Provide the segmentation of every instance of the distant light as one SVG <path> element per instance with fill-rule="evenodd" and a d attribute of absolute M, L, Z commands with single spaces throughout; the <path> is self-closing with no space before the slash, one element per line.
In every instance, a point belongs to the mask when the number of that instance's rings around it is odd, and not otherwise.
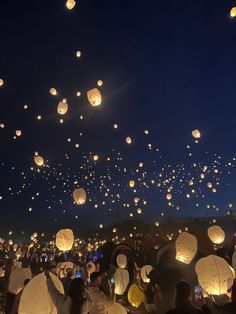
<path fill-rule="evenodd" d="M 76 54 L 77 58 L 80 58 L 81 56 L 81 51 L 77 51 Z"/>
<path fill-rule="evenodd" d="M 67 0 L 66 5 L 67 9 L 71 10 L 75 7 L 76 3 L 76 1 L 72 0 Z"/>
<path fill-rule="evenodd" d="M 236 7 L 233 7 L 230 12 L 230 16 L 233 18 L 236 17 Z"/>

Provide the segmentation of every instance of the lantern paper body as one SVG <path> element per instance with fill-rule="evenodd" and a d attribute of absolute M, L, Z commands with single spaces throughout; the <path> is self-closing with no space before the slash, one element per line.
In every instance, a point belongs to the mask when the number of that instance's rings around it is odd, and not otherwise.
<path fill-rule="evenodd" d="M 129 183 L 129 185 L 131 188 L 135 186 L 135 181 L 134 180 L 130 180 Z"/>
<path fill-rule="evenodd" d="M 197 252 L 197 238 L 194 236 L 186 232 L 182 232 L 178 237 L 175 244 L 176 248 L 176 259 L 181 262 L 188 264 L 192 263 L 191 262 L 194 258 Z"/>
<path fill-rule="evenodd" d="M 126 137 L 126 142 L 127 144 L 131 144 L 132 142 L 132 138 L 130 137 Z"/>
<path fill-rule="evenodd" d="M 201 134 L 199 130 L 197 129 L 196 129 L 192 131 L 192 135 L 195 139 L 199 139 L 201 136 Z"/>
<path fill-rule="evenodd" d="M 44 274 L 39 274 L 31 280 L 28 284 L 24 289 L 20 301 L 19 310 L 19 314 L 57 314 L 57 310 L 48 292 L 47 284 L 46 282 L 46 278 Z M 60 293 L 64 294 L 63 286 L 59 279 L 54 275 L 50 273 L 50 276 L 55 286 Z"/>
<path fill-rule="evenodd" d="M 210 295 L 219 295 L 226 294 L 228 290 L 232 287 L 234 278 L 233 272 L 227 262 L 222 258 L 214 255 L 210 255 L 210 256 L 200 259 L 197 263 L 195 268 L 198 278 L 199 283 L 206 293 Z"/>
<path fill-rule="evenodd" d="M 236 271 L 236 248 L 235 250 L 232 257 L 232 264 L 235 271 Z"/>
<path fill-rule="evenodd" d="M 60 102 L 59 103 L 57 109 L 58 114 L 62 115 L 66 114 L 66 113 L 68 110 L 68 106 L 67 102 L 62 101 Z"/>
<path fill-rule="evenodd" d="M 43 157 L 39 156 L 35 156 L 34 158 L 34 162 L 35 162 L 37 166 L 43 166 L 44 165 L 44 161 Z"/>
<path fill-rule="evenodd" d="M 114 275 L 115 287 L 115 294 L 119 295 L 123 295 L 126 290 L 127 287 L 129 283 L 129 274 L 127 270 L 125 269 L 117 269 Z"/>
<path fill-rule="evenodd" d="M 110 314 L 127 314 L 127 312 L 124 307 L 120 304 L 119 303 L 115 303 L 113 306 L 107 307 L 107 312 L 105 313 Z"/>
<path fill-rule="evenodd" d="M 97 88 L 93 88 L 95 89 L 92 89 L 87 92 L 87 96 L 89 103 L 93 106 L 97 106 L 101 105 L 102 100 L 102 96 L 100 92 Z"/>
<path fill-rule="evenodd" d="M 57 233 L 56 238 L 56 244 L 57 248 L 61 251 L 66 251 L 71 250 L 72 247 L 74 242 L 74 238 L 73 231 L 70 229 L 62 229 Z"/>
<path fill-rule="evenodd" d="M 117 264 L 119 268 L 124 268 L 122 269 L 126 268 L 127 264 L 127 259 L 126 255 L 122 254 L 119 254 L 116 259 Z"/>
<path fill-rule="evenodd" d="M 67 275 L 67 271 L 68 269 L 72 269 L 73 271 L 74 267 L 74 264 L 71 262 L 65 262 L 61 263 L 60 265 L 58 265 L 61 270 L 63 270 L 63 275 L 65 276 Z"/>
<path fill-rule="evenodd" d="M 145 297 L 143 292 L 140 287 L 135 284 L 134 284 L 130 286 L 128 293 L 128 300 L 130 304 L 134 307 L 138 308 L 144 300 Z"/>
<path fill-rule="evenodd" d="M 50 94 L 54 96 L 58 95 L 57 94 L 57 90 L 54 88 L 50 88 Z"/>
<path fill-rule="evenodd" d="M 95 264 L 91 261 L 86 264 L 86 269 L 89 275 L 90 275 L 94 272 L 96 272 L 96 268 Z"/>
<path fill-rule="evenodd" d="M 233 18 L 236 17 L 236 7 L 233 7 L 230 12 L 230 16 Z"/>
<path fill-rule="evenodd" d="M 220 244 L 224 242 L 225 238 L 225 233 L 223 229 L 219 226 L 212 226 L 208 228 L 208 235 L 211 241 L 215 244 Z"/>
<path fill-rule="evenodd" d="M 146 265 L 142 267 L 141 272 L 141 277 L 143 281 L 143 282 L 148 283 L 150 282 L 150 280 L 147 276 L 153 269 L 154 268 L 150 265 Z"/>
<path fill-rule="evenodd" d="M 75 0 L 67 0 L 66 3 L 66 7 L 70 10 L 71 10 L 75 7 L 76 3 Z"/>
<path fill-rule="evenodd" d="M 75 202 L 77 205 L 81 205 L 85 204 L 86 200 L 86 191 L 82 188 L 78 188 L 80 189 L 75 189 L 73 192 L 73 198 Z"/>
<path fill-rule="evenodd" d="M 30 269 L 24 268 L 16 268 L 11 272 L 9 284 L 9 290 L 11 293 L 18 294 L 24 287 L 24 281 L 27 279 L 31 279 L 31 273 Z"/>

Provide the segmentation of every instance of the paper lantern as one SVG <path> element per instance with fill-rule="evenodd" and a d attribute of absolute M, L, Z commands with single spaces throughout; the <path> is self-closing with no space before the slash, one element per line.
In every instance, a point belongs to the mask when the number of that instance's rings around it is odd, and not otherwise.
<path fill-rule="evenodd" d="M 34 159 L 35 164 L 38 166 L 43 166 L 44 164 L 44 160 L 42 156 L 35 156 Z"/>
<path fill-rule="evenodd" d="M 82 188 L 78 188 L 80 189 L 75 189 L 73 192 L 73 198 L 75 202 L 77 205 L 81 205 L 85 204 L 86 200 L 86 191 Z"/>
<path fill-rule="evenodd" d="M 102 96 L 100 92 L 97 88 L 93 88 L 95 89 L 92 89 L 87 92 L 87 96 L 89 103 L 93 106 L 97 106 L 101 105 L 102 100 Z"/>
<path fill-rule="evenodd" d="M 128 300 L 130 304 L 134 307 L 138 308 L 144 300 L 145 298 L 143 290 L 137 285 L 136 284 L 132 284 L 129 289 L 128 294 Z"/>
<path fill-rule="evenodd" d="M 131 137 L 126 137 L 126 142 L 127 144 L 131 144 L 132 142 L 132 141 Z"/>
<path fill-rule="evenodd" d="M 195 139 L 199 139 L 201 136 L 201 134 L 199 130 L 197 129 L 196 129 L 192 131 L 192 135 Z"/>
<path fill-rule="evenodd" d="M 167 194 L 166 197 L 167 200 L 171 200 L 172 199 L 172 195 L 171 194 Z"/>
<path fill-rule="evenodd" d="M 98 155 L 94 155 L 93 158 L 94 161 L 96 161 L 100 158 L 99 157 Z"/>
<path fill-rule="evenodd" d="M 3 79 L 0 79 L 0 86 L 1 88 L 4 84 L 4 83 Z"/>
<path fill-rule="evenodd" d="M 21 130 L 17 130 L 15 131 L 16 135 L 17 137 L 18 135 L 18 137 L 22 135 L 22 131 Z"/>
<path fill-rule="evenodd" d="M 186 264 L 190 264 L 191 262 L 194 258 L 197 252 L 197 245 L 198 247 L 197 239 L 196 237 L 187 232 L 182 232 L 178 237 L 176 240 L 175 246 L 176 248 L 176 260 L 177 260 Z"/>
<path fill-rule="evenodd" d="M 141 214 L 142 213 L 142 209 L 141 208 L 137 208 L 137 214 Z"/>
<path fill-rule="evenodd" d="M 236 7 L 233 7 L 230 12 L 230 16 L 233 18 L 236 17 Z"/>
<path fill-rule="evenodd" d="M 120 304 L 116 302 L 115 304 L 114 302 L 114 305 L 107 307 L 106 308 L 106 313 L 109 314 L 127 314 L 127 312 L 124 307 Z"/>
<path fill-rule="evenodd" d="M 76 1 L 72 0 L 67 0 L 66 3 L 66 7 L 70 10 L 71 10 L 75 7 L 76 3 Z"/>
<path fill-rule="evenodd" d="M 68 105 L 65 99 L 63 101 L 59 102 L 58 106 L 57 107 L 57 113 L 61 115 L 67 114 L 66 113 L 68 110 Z"/>
<path fill-rule="evenodd" d="M 119 268 L 124 268 L 122 269 L 126 268 L 127 264 L 127 259 L 126 255 L 122 254 L 118 254 L 116 260 L 117 264 Z"/>
<path fill-rule="evenodd" d="M 201 258 L 197 263 L 195 268 L 198 279 L 199 284 L 200 284 L 204 291 L 210 295 L 218 295 L 227 294 L 228 290 L 232 287 L 234 279 L 234 275 L 227 262 L 222 258 L 214 255 L 210 255 L 207 257 Z"/>
<path fill-rule="evenodd" d="M 150 282 L 150 278 L 149 280 L 148 276 L 153 269 L 154 268 L 150 265 L 146 265 L 142 267 L 141 270 L 141 277 L 143 281 L 143 282 L 148 283 Z"/>
<path fill-rule="evenodd" d="M 232 257 L 232 265 L 235 271 L 236 271 L 236 249 L 235 249 L 233 254 Z"/>
<path fill-rule="evenodd" d="M 57 94 L 57 90 L 54 88 L 50 88 L 50 90 L 49 91 L 51 95 L 56 96 Z"/>
<path fill-rule="evenodd" d="M 115 294 L 119 295 L 123 295 L 126 290 L 127 287 L 129 283 L 129 272 L 125 269 L 118 268 L 120 269 L 117 269 L 114 275 L 115 289 Z"/>
<path fill-rule="evenodd" d="M 86 269 L 89 275 L 89 276 L 94 272 L 96 272 L 96 268 L 95 264 L 91 261 L 89 261 L 86 265 Z"/>
<path fill-rule="evenodd" d="M 129 181 L 129 185 L 132 189 L 135 185 L 135 181 L 134 180 L 131 180 Z"/>
<path fill-rule="evenodd" d="M 99 87 L 103 85 L 103 81 L 102 80 L 99 80 L 98 79 L 97 84 Z"/>
<path fill-rule="evenodd" d="M 208 231 L 208 236 L 213 243 L 216 244 L 220 244 L 224 242 L 225 238 L 225 233 L 223 229 L 219 226 L 211 226 L 210 228 L 209 226 L 207 233 Z"/>
<path fill-rule="evenodd" d="M 66 251 L 71 250 L 72 247 L 74 242 L 74 238 L 73 231 L 70 229 L 62 229 L 58 231 L 56 235 L 56 244 L 57 248 L 61 251 Z"/>
<path fill-rule="evenodd" d="M 57 310 L 49 294 L 45 275 L 42 273 L 33 278 L 24 289 L 20 301 L 19 310 L 19 314 L 57 314 Z M 64 294 L 63 286 L 60 280 L 54 275 L 50 272 L 50 276 L 57 290 L 62 294 Z"/>
<path fill-rule="evenodd" d="M 9 284 L 9 291 L 14 294 L 18 294 L 24 287 L 24 283 L 26 279 L 31 279 L 31 273 L 30 269 L 26 268 L 16 268 L 11 272 Z"/>

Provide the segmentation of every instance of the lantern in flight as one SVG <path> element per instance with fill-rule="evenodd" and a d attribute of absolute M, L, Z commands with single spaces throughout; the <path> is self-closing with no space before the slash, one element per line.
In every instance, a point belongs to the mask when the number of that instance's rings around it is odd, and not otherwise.
<path fill-rule="evenodd" d="M 176 248 L 176 260 L 189 265 L 194 258 L 197 252 L 197 246 L 198 246 L 197 242 L 197 238 L 191 234 L 187 232 L 181 232 L 176 240 L 175 246 Z"/>
<path fill-rule="evenodd" d="M 201 136 L 201 134 L 199 130 L 197 129 L 196 129 L 192 131 L 192 135 L 195 139 L 199 139 Z"/>
<path fill-rule="evenodd" d="M 167 200 L 171 200 L 172 198 L 172 194 L 167 194 L 166 197 Z"/>
<path fill-rule="evenodd" d="M 225 233 L 223 229 L 219 226 L 211 226 L 210 228 L 209 226 L 207 233 L 208 231 L 208 236 L 213 243 L 216 244 L 220 244 L 224 242 L 225 238 Z"/>
<path fill-rule="evenodd" d="M 76 1 L 74 0 L 67 0 L 66 3 L 66 7 L 70 10 L 71 10 L 75 7 L 76 3 Z"/>
<path fill-rule="evenodd" d="M 49 91 L 51 95 L 56 96 L 57 94 L 57 90 L 54 88 L 50 88 L 50 90 Z"/>
<path fill-rule="evenodd" d="M 75 189 L 73 192 L 73 196 L 74 202 L 78 205 L 84 205 L 86 201 L 86 191 L 82 188 L 78 188 L 80 189 Z"/>
<path fill-rule="evenodd" d="M 101 105 L 102 100 L 102 96 L 100 92 L 97 88 L 94 88 L 92 89 L 87 92 L 87 96 L 89 103 L 93 106 L 97 106 Z"/>
<path fill-rule="evenodd" d="M 126 137 L 126 142 L 127 144 L 131 144 L 132 142 L 132 138 L 130 137 Z"/>
<path fill-rule="evenodd" d="M 74 242 L 74 235 L 72 230 L 70 229 L 62 229 L 58 231 L 56 235 L 56 244 L 57 248 L 61 251 L 66 251 L 71 250 L 72 247 Z"/>
<path fill-rule="evenodd" d="M 230 12 L 230 16 L 233 18 L 236 17 L 236 7 L 233 7 Z"/>
<path fill-rule="evenodd" d="M 34 157 L 34 161 L 37 166 L 43 166 L 44 164 L 44 160 L 42 156 L 37 155 L 37 156 Z"/>
<path fill-rule="evenodd" d="M 66 99 L 62 99 L 64 100 L 60 102 L 59 103 L 57 107 L 57 113 L 61 115 L 67 114 L 66 113 L 68 110 L 68 105 Z"/>
<path fill-rule="evenodd" d="M 132 189 L 135 185 L 135 181 L 134 180 L 131 180 L 129 181 L 129 185 Z"/>
<path fill-rule="evenodd" d="M 127 258 L 125 254 L 118 254 L 117 258 L 116 259 L 116 260 L 118 267 L 123 269 L 126 268 L 127 264 Z"/>
<path fill-rule="evenodd" d="M 99 80 L 98 79 L 97 84 L 100 88 L 103 84 L 103 81 L 102 80 Z"/>
<path fill-rule="evenodd" d="M 16 135 L 16 136 L 20 137 L 22 135 L 22 131 L 21 130 L 17 130 L 15 131 Z"/>

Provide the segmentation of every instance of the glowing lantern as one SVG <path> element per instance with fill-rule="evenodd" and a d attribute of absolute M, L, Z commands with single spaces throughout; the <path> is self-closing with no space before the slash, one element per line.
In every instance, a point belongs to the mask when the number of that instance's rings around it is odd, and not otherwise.
<path fill-rule="evenodd" d="M 51 95 L 56 96 L 57 94 L 57 90 L 54 88 L 50 88 L 50 90 L 49 91 Z"/>
<path fill-rule="evenodd" d="M 71 10 L 75 7 L 76 3 L 76 1 L 72 0 L 67 0 L 66 5 L 66 7 L 70 10 Z"/>
<path fill-rule="evenodd" d="M 236 271 L 236 250 L 235 248 L 232 258 L 232 264 L 235 271 Z"/>
<path fill-rule="evenodd" d="M 171 200 L 172 199 L 172 195 L 171 194 L 167 194 L 166 197 L 167 200 Z"/>
<path fill-rule="evenodd" d="M 96 161 L 100 158 L 99 157 L 98 155 L 94 155 L 93 158 L 94 161 Z"/>
<path fill-rule="evenodd" d="M 212 183 L 210 182 L 207 183 L 208 188 L 212 188 Z"/>
<path fill-rule="evenodd" d="M 196 129 L 192 131 L 192 135 L 194 138 L 199 139 L 201 136 L 201 134 L 199 130 L 197 129 Z"/>
<path fill-rule="evenodd" d="M 236 7 L 233 7 L 230 12 L 230 16 L 233 18 L 236 17 Z"/>
<path fill-rule="evenodd" d="M 80 58 L 81 55 L 81 51 L 77 51 L 76 54 L 77 58 Z"/>
<path fill-rule="evenodd" d="M 0 86 L 1 88 L 4 84 L 4 83 L 3 79 L 0 79 Z"/>
<path fill-rule="evenodd" d="M 191 234 L 187 232 L 182 232 L 178 237 L 175 244 L 176 250 L 176 260 L 177 260 L 186 264 L 190 264 L 191 262 L 194 258 L 197 252 L 197 248 L 198 244 L 197 242 L 197 238 Z"/>
<path fill-rule="evenodd" d="M 93 88 L 95 89 L 92 89 L 87 92 L 87 96 L 89 103 L 93 106 L 97 106 L 101 105 L 102 100 L 102 96 L 100 92 L 97 88 Z"/>
<path fill-rule="evenodd" d="M 116 259 L 116 260 L 118 267 L 123 269 L 126 268 L 127 264 L 127 259 L 126 255 L 122 254 L 119 254 Z"/>
<path fill-rule="evenodd" d="M 24 289 L 20 301 L 19 310 L 19 314 L 33 314 L 37 313 L 44 314 L 56 314 L 57 310 L 49 294 L 45 275 L 42 273 L 33 278 Z M 60 280 L 54 275 L 50 272 L 50 276 L 57 290 L 62 294 L 64 294 L 63 286 Z"/>
<path fill-rule="evenodd" d="M 9 291 L 14 294 L 18 294 L 24 287 L 24 283 L 26 279 L 31 279 L 31 273 L 30 269 L 24 268 L 16 268 L 11 272 L 9 284 Z"/>
<path fill-rule="evenodd" d="M 129 272 L 125 269 L 118 268 L 120 269 L 117 269 L 114 275 L 115 289 L 115 294 L 119 295 L 123 295 L 126 290 L 127 287 L 129 283 Z"/>
<path fill-rule="evenodd" d="M 86 191 L 82 188 L 78 188 L 80 189 L 75 189 L 73 192 L 73 198 L 75 202 L 77 205 L 81 205 L 85 204 L 86 200 Z"/>
<path fill-rule="evenodd" d="M 103 85 L 103 81 L 102 80 L 99 80 L 98 79 L 97 84 L 99 87 Z"/>
<path fill-rule="evenodd" d="M 127 314 L 127 312 L 123 306 L 119 303 L 115 302 L 114 305 L 110 306 L 106 308 L 106 313 L 109 314 Z"/>
<path fill-rule="evenodd" d="M 35 156 L 34 159 L 35 164 L 38 166 L 43 166 L 44 165 L 44 161 L 43 157 L 39 156 Z"/>
<path fill-rule="evenodd" d="M 135 185 L 135 181 L 134 180 L 131 180 L 129 181 L 129 185 L 132 189 Z"/>
<path fill-rule="evenodd" d="M 68 110 L 68 105 L 66 99 L 62 99 L 64 100 L 60 102 L 59 103 L 57 107 L 57 113 L 61 115 L 67 114 L 66 113 Z"/>
<path fill-rule="evenodd" d="M 86 264 L 86 269 L 89 275 L 90 275 L 94 272 L 96 272 L 96 268 L 95 264 L 91 261 Z"/>
<path fill-rule="evenodd" d="M 132 284 L 129 289 L 128 294 L 128 300 L 130 304 L 134 307 L 138 308 L 144 300 L 145 298 L 143 290 L 137 285 L 136 284 Z"/>
<path fill-rule="evenodd" d="M 16 136 L 20 137 L 22 135 L 22 131 L 20 130 L 16 130 L 15 134 L 16 132 Z"/>
<path fill-rule="evenodd" d="M 154 268 L 150 265 L 146 265 L 142 267 L 141 270 L 141 277 L 143 281 L 143 282 L 148 283 L 150 282 L 150 278 L 149 280 L 148 276 L 153 269 Z"/>
<path fill-rule="evenodd" d="M 131 137 L 126 137 L 126 142 L 127 144 L 131 144 L 132 142 L 132 141 Z"/>
<path fill-rule="evenodd" d="M 70 229 L 62 229 L 58 231 L 56 235 L 56 244 L 57 248 L 61 251 L 66 251 L 71 250 L 72 247 L 74 242 L 74 238 L 73 231 Z"/>
<path fill-rule="evenodd" d="M 208 235 L 211 241 L 215 244 L 220 244 L 224 242 L 225 238 L 225 233 L 223 229 L 219 226 L 211 226 L 210 228 L 209 226 L 207 233 L 208 231 Z"/>
<path fill-rule="evenodd" d="M 137 208 L 137 214 L 141 214 L 142 213 L 142 209 L 141 208 Z"/>
<path fill-rule="evenodd" d="M 199 283 L 205 292 L 210 295 L 218 295 L 227 294 L 228 290 L 232 287 L 234 279 L 234 275 L 227 262 L 223 258 L 213 255 L 204 258 L 202 258 L 198 261 L 195 268 Z"/>

